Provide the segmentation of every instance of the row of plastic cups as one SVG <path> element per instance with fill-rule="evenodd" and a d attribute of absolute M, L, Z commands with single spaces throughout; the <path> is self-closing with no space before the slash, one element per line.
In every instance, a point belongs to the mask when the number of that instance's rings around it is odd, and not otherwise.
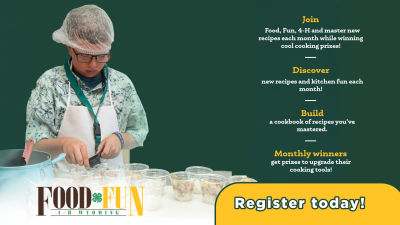
<path fill-rule="evenodd" d="M 127 171 L 125 180 L 127 180 L 130 175 L 129 186 L 134 186 L 137 181 L 144 178 L 160 180 L 166 183 L 166 178 L 169 174 L 169 172 L 164 170 L 158 169 L 149 169 L 148 165 L 137 163 L 122 165 L 122 169 Z M 109 163 L 105 163 L 97 165 L 92 169 L 87 170 L 75 168 L 70 170 L 71 177 L 75 186 L 83 186 L 83 180 L 95 176 L 105 176 L 105 173 L 109 171 L 121 169 L 120 165 Z M 194 178 L 193 181 L 194 185 L 193 189 L 193 194 L 202 194 L 201 190 L 200 177 L 201 175 L 214 173 L 210 168 L 196 166 L 188 167 L 185 172 L 190 173 L 190 178 Z M 244 175 L 239 175 L 235 176 L 231 176 L 228 180 L 228 184 L 238 182 L 257 182 L 257 181 Z M 115 177 L 115 173 L 108 173 L 108 176 Z"/>
<path fill-rule="evenodd" d="M 104 176 L 96 176 L 88 178 L 83 181 L 85 187 L 89 187 L 92 192 L 102 192 L 103 187 L 124 187 L 131 186 L 132 178 L 132 170 L 115 169 L 117 170 L 109 170 L 103 173 Z M 143 179 L 136 181 L 137 190 L 141 199 L 142 188 L 144 188 L 143 193 L 146 197 L 144 202 L 144 207 L 148 210 L 155 210 L 159 208 L 161 203 L 161 199 L 166 182 L 162 177 L 158 177 L 152 176 L 152 179 Z M 130 198 L 129 191 L 125 190 L 125 194 L 120 194 L 120 199 L 130 199 Z M 148 173 L 154 172 L 153 170 L 149 170 Z M 122 191 L 125 189 L 121 189 Z"/>
<path fill-rule="evenodd" d="M 141 199 L 145 210 L 156 210 L 160 208 L 161 204 L 161 200 L 166 183 L 166 179 L 170 172 L 159 169 L 149 169 L 148 165 L 135 163 L 136 164 L 127 164 L 122 167 L 116 164 L 108 163 L 104 163 L 95 166 L 94 168 L 88 170 L 76 168 L 70 171 L 71 176 L 74 181 L 74 185 L 79 186 L 85 186 L 90 188 L 92 192 L 102 192 L 103 187 L 116 186 L 124 187 L 129 186 L 137 186 L 139 197 L 142 198 L 141 194 L 143 189 L 143 196 L 145 200 Z M 123 199 L 127 194 L 119 196 Z"/>
<path fill-rule="evenodd" d="M 143 179 L 136 181 L 135 185 L 137 188 L 139 196 L 143 205 L 143 209 L 147 211 L 151 211 L 158 210 L 161 205 L 161 200 L 163 195 L 163 191 L 166 183 L 160 179 Z M 106 176 L 98 176 L 89 178 L 84 180 L 84 186 L 89 187 L 92 192 L 102 192 L 103 187 L 116 186 L 127 186 L 128 181 L 132 176 L 128 175 L 124 178 L 120 178 L 115 174 L 121 171 L 128 173 L 128 171 L 124 170 L 115 170 L 111 171 L 107 171 L 104 175 Z M 120 195 L 120 199 L 129 198 L 130 200 L 129 192 L 124 195 Z"/>
<path fill-rule="evenodd" d="M 143 209 L 147 211 L 152 211 L 157 210 L 161 207 L 161 203 L 163 192 L 165 186 L 165 182 L 160 178 L 164 178 L 163 174 L 159 176 L 153 176 L 153 179 L 143 179 L 136 182 L 136 186 L 143 203 Z M 169 175 L 172 185 L 174 193 L 174 198 L 179 201 L 191 201 L 192 199 L 194 187 L 194 176 L 186 172 L 177 172 Z M 203 202 L 210 204 L 215 204 L 215 201 L 219 193 L 225 185 L 226 185 L 227 181 L 226 177 L 220 175 L 214 174 L 203 174 L 199 177 L 201 184 L 201 188 L 203 196 Z M 143 193 L 143 199 L 141 194 L 141 193 Z"/>
<path fill-rule="evenodd" d="M 140 171 L 134 170 L 130 170 L 130 167 L 126 167 L 125 169 L 120 169 L 117 167 L 113 167 L 113 165 L 102 165 L 96 168 L 87 170 L 78 168 L 72 169 L 70 171 L 71 177 L 74 181 L 74 185 L 79 186 L 83 186 L 83 180 L 88 178 L 105 176 L 114 178 L 115 181 L 119 181 L 123 183 L 126 182 L 128 186 L 134 186 L 137 181 L 144 178 L 157 180 L 161 181 L 166 185 L 166 179 L 170 172 L 164 170 L 158 169 L 145 169 Z"/>
<path fill-rule="evenodd" d="M 189 173 L 195 178 L 194 181 L 194 189 L 193 193 L 196 194 L 202 194 L 200 183 L 200 176 L 206 174 L 212 174 L 213 172 L 213 170 L 209 168 L 205 167 L 197 166 L 194 166 L 186 168 L 185 172 Z M 228 184 L 234 183 L 237 182 L 257 182 L 255 179 L 249 178 L 245 175 L 236 175 L 228 178 Z"/>
<path fill-rule="evenodd" d="M 215 174 L 203 174 L 194 176 L 193 174 L 186 172 L 174 172 L 176 173 L 171 173 L 170 177 L 174 194 L 174 198 L 179 201 L 187 202 L 192 200 L 194 192 L 195 182 L 196 179 L 199 179 L 201 192 L 203 201 L 208 204 L 215 204 L 215 201 L 219 193 L 227 183 L 227 178 L 221 175 Z"/>
<path fill-rule="evenodd" d="M 149 169 L 149 166 L 145 164 L 135 163 L 131 164 L 127 164 L 123 165 L 121 170 L 127 171 L 125 172 L 126 176 L 127 186 L 134 186 L 137 181 L 144 178 L 143 174 L 141 172 Z M 115 177 L 115 173 L 107 173 L 108 171 L 117 170 L 121 169 L 120 165 L 109 163 L 105 163 L 94 166 L 94 170 L 96 170 L 98 176 L 110 176 Z M 130 179 L 127 178 L 130 177 Z"/>
<path fill-rule="evenodd" d="M 75 186 L 84 186 L 83 181 L 84 180 L 91 177 L 100 176 L 105 176 L 105 173 L 109 171 L 116 170 L 120 170 L 121 166 L 117 164 L 109 163 L 104 163 L 96 165 L 92 168 L 88 169 L 74 168 L 69 170 L 72 179 Z M 136 163 L 132 164 L 127 164 L 123 166 L 122 167 L 123 170 L 130 171 L 126 174 L 131 174 L 131 177 L 129 185 L 134 187 L 134 183 L 139 180 L 143 177 L 141 173 L 141 171 L 149 168 L 149 166 L 144 164 Z"/>
<path fill-rule="evenodd" d="M 239 182 L 258 182 L 253 179 L 243 175 L 237 176 L 232 176 L 228 179 L 222 175 L 214 174 L 194 174 L 186 171 L 184 172 L 179 172 L 171 173 L 170 177 L 174 194 L 174 197 L 176 200 L 185 202 L 187 201 L 191 201 L 196 189 L 196 182 L 199 182 L 199 188 L 202 195 L 203 202 L 210 204 L 215 204 L 216 199 L 221 190 L 228 184 Z"/>
<path fill-rule="evenodd" d="M 160 208 L 165 182 L 160 179 L 143 179 L 136 182 L 136 186 L 143 204 L 144 210 L 149 211 L 157 210 Z M 97 176 L 84 180 L 84 185 L 92 190 L 92 192 L 102 192 L 103 187 L 112 186 L 127 186 L 131 177 L 128 171 L 124 170 L 114 170 L 105 172 L 104 176 Z M 203 203 L 214 204 L 219 193 L 228 182 L 228 180 L 223 176 L 215 174 L 206 174 L 200 176 Z M 177 172 L 170 175 L 175 199 L 179 201 L 191 201 L 193 194 L 194 178 L 188 172 Z M 119 176 L 118 175 L 119 172 L 124 174 Z M 122 194 L 120 198 L 125 198 Z M 141 194 L 141 193 L 143 193 L 143 199 Z"/>
<path fill-rule="evenodd" d="M 104 173 L 111 170 L 117 170 L 121 169 L 121 166 L 116 164 L 110 163 L 104 163 L 96 165 L 92 168 L 87 169 L 79 168 L 73 168 L 68 171 L 71 176 L 72 181 L 74 186 L 85 186 L 83 182 L 86 179 L 100 176 L 104 176 Z"/>
<path fill-rule="evenodd" d="M 170 172 L 164 170 L 158 169 L 149 169 L 148 165 L 137 163 L 127 164 L 122 167 L 123 170 L 127 170 L 131 175 L 129 186 L 134 186 L 137 181 L 144 178 L 160 180 L 166 183 L 166 179 Z M 75 186 L 83 186 L 83 180 L 91 177 L 98 176 L 104 176 L 107 171 L 122 169 L 120 165 L 115 164 L 111 163 L 103 163 L 97 165 L 92 168 L 87 170 L 83 169 L 75 168 L 70 170 L 71 177 Z M 210 174 L 214 172 L 209 168 L 196 166 L 186 168 L 186 172 L 190 173 L 194 178 L 194 194 L 201 194 L 201 189 L 200 184 L 199 175 L 206 174 Z"/>
<path fill-rule="evenodd" d="M 101 189 L 104 187 L 114 186 L 119 187 L 126 187 L 131 185 L 129 185 L 131 178 L 131 171 L 125 170 L 119 169 L 121 170 L 111 170 L 104 173 L 104 176 L 97 176 L 88 178 L 83 181 L 84 186 L 95 189 Z M 165 186 L 165 182 L 160 180 L 152 179 L 142 179 L 136 182 L 136 187 L 145 187 L 150 190 L 157 189 L 156 193 L 162 195 L 162 190 Z"/>
<path fill-rule="evenodd" d="M 119 189 L 115 189 L 110 196 L 112 200 L 110 208 L 116 207 L 117 199 L 119 199 L 122 203 L 129 204 L 131 197 L 130 192 L 131 194 L 131 188 L 126 188 L 130 181 L 131 177 L 128 171 L 120 169 L 118 170 L 110 170 L 105 172 L 103 176 L 96 176 L 88 178 L 83 181 L 85 187 L 89 188 L 92 194 L 97 193 L 103 194 L 104 187 L 120 187 Z"/>
<path fill-rule="evenodd" d="M 114 170 L 109 170 L 103 173 L 102 172 L 103 176 L 99 176 L 99 175 L 94 176 L 94 173 L 90 174 L 90 177 L 85 178 L 82 182 L 83 184 L 79 186 L 82 186 L 89 187 L 93 193 L 93 191 L 98 191 L 102 190 L 103 187 L 113 186 L 118 187 L 125 187 L 129 186 L 131 178 L 132 171 L 125 170 L 121 169 L 116 169 Z M 89 172 L 91 171 L 86 171 Z"/>
<path fill-rule="evenodd" d="M 135 186 L 136 182 L 142 179 L 151 179 L 163 182 L 165 187 L 167 177 L 168 177 L 169 173 L 168 171 L 160 169 L 149 169 L 148 165 L 137 163 L 133 163 L 135 164 L 127 164 L 123 166 L 122 165 L 122 170 L 126 171 L 126 177 L 130 176 L 130 178 L 129 183 L 128 181 L 129 186 Z M 112 173 L 106 173 L 109 169 L 112 170 L 116 170 L 116 168 L 110 168 L 110 165 L 102 164 L 94 166 L 94 169 L 100 171 L 104 172 L 105 177 L 106 176 L 116 176 Z M 103 173 L 99 174 L 102 175 Z M 107 171 L 104 170 L 107 169 Z"/>

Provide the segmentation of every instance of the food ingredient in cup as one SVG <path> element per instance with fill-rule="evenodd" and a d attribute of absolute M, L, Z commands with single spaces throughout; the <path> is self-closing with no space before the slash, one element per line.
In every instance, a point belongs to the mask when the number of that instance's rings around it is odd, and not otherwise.
<path fill-rule="evenodd" d="M 131 175 L 131 184 L 135 184 L 137 181 L 142 179 L 142 174 L 141 176 L 140 171 L 133 171 Z"/>
<path fill-rule="evenodd" d="M 121 167 L 120 165 L 112 163 L 103 163 L 101 164 L 96 165 L 92 168 L 96 171 L 96 176 L 105 176 L 104 173 L 110 170 L 114 170 L 122 168 Z"/>
<path fill-rule="evenodd" d="M 104 175 L 104 176 L 113 178 L 114 182 L 114 185 L 121 187 L 124 186 L 129 186 L 130 182 L 131 176 L 132 171 L 130 171 L 119 169 L 115 169 L 117 170 L 110 170 L 105 172 Z"/>
<path fill-rule="evenodd" d="M 130 186 L 134 186 L 135 183 L 139 180 L 143 179 L 143 176 L 141 175 L 141 171 L 147 169 L 149 169 L 149 166 L 145 164 L 137 163 L 133 163 L 131 164 L 126 164 L 121 167 L 125 170 L 133 171 L 132 172 L 132 174 L 130 182 Z"/>
<path fill-rule="evenodd" d="M 192 200 L 193 194 L 191 193 L 185 192 L 181 192 L 177 189 L 174 189 L 174 198 L 179 201 L 185 202 L 190 201 Z"/>
<path fill-rule="evenodd" d="M 203 200 L 205 203 L 211 204 L 215 204 L 215 202 L 219 192 L 222 190 L 223 186 L 223 184 L 221 184 L 219 180 L 214 180 L 213 183 L 211 183 L 203 182 L 202 187 L 201 185 L 202 190 Z"/>
<path fill-rule="evenodd" d="M 232 181 L 235 182 L 255 182 L 247 177 L 246 178 L 238 181 Z"/>
<path fill-rule="evenodd" d="M 195 179 L 187 180 L 183 180 L 182 178 L 176 177 L 175 176 L 175 180 L 172 180 L 172 185 L 174 193 L 174 198 L 179 201 L 191 201 L 193 196 L 193 190 L 194 184 L 193 180 Z"/>
<path fill-rule="evenodd" d="M 203 193 L 201 191 L 201 183 L 199 179 L 195 178 L 194 181 L 194 189 L 193 193 L 195 194 L 199 194 Z"/>
<path fill-rule="evenodd" d="M 257 182 L 257 181 L 253 179 L 248 177 L 245 175 L 234 175 L 236 176 L 232 176 L 228 179 L 228 183 L 246 182 Z"/>

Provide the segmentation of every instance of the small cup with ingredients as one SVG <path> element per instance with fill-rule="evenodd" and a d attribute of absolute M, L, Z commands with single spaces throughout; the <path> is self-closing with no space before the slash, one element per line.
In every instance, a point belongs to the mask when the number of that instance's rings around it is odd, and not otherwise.
<path fill-rule="evenodd" d="M 194 166 L 186 168 L 186 172 L 190 174 L 191 177 L 194 177 L 194 189 L 193 194 L 198 194 L 198 195 L 202 194 L 201 189 L 200 175 L 205 174 L 212 174 L 213 172 L 213 170 L 209 168 L 200 166 Z"/>
<path fill-rule="evenodd" d="M 102 163 L 94 166 L 93 169 L 94 170 L 96 171 L 96 176 L 104 176 L 104 173 L 110 170 L 122 169 L 121 168 L 121 166 L 117 164 L 111 163 Z"/>
<path fill-rule="evenodd" d="M 72 178 L 73 184 L 74 186 L 83 187 L 84 185 L 83 181 L 88 178 L 93 177 L 95 174 L 95 172 L 90 169 L 74 168 L 69 170 L 69 174 L 71 175 L 71 180 Z"/>
<path fill-rule="evenodd" d="M 93 176 L 95 177 L 91 177 L 84 180 L 84 186 L 90 188 L 91 192 L 94 193 L 103 193 L 103 187 L 108 187 L 112 185 L 114 181 L 111 177 L 97 176 Z"/>
<path fill-rule="evenodd" d="M 113 185 L 122 187 L 126 187 L 129 186 L 132 174 L 132 171 L 120 169 L 115 169 L 117 170 L 109 170 L 104 173 L 104 176 L 112 178 L 114 180 L 114 184 Z"/>
<path fill-rule="evenodd" d="M 147 169 L 149 169 L 149 166 L 145 164 L 137 163 L 133 163 L 131 164 L 124 164 L 126 165 L 122 166 L 122 169 L 132 171 L 132 175 L 131 178 L 129 187 L 130 186 L 135 186 L 135 183 L 139 180 L 143 178 L 141 174 L 141 171 Z"/>
<path fill-rule="evenodd" d="M 142 177 L 146 179 L 151 179 L 161 181 L 164 183 L 164 187 L 166 185 L 166 180 L 170 173 L 168 171 L 160 169 L 144 169 L 146 170 L 142 170 L 141 173 Z M 164 189 L 164 188 L 162 190 L 162 194 Z"/>
<path fill-rule="evenodd" d="M 207 203 L 208 204 L 215 204 L 216 199 L 219 193 L 227 183 L 227 178 L 224 176 L 216 174 L 208 174 L 206 175 L 200 175 L 201 186 L 203 202 Z"/>
<path fill-rule="evenodd" d="M 153 211 L 157 210 L 161 207 L 161 203 L 163 191 L 165 184 L 163 181 L 155 179 L 141 179 L 135 183 L 136 186 L 138 191 L 139 197 L 142 198 L 141 200 L 143 204 L 143 210 L 149 211 Z M 142 196 L 142 190 L 143 192 L 143 199 Z"/>
<path fill-rule="evenodd" d="M 176 173 L 171 173 L 169 177 L 170 177 L 173 189 L 174 194 L 174 198 L 179 201 L 185 202 L 190 201 L 192 200 L 194 187 L 194 182 L 195 178 L 188 173 L 186 172 L 174 172 Z"/>

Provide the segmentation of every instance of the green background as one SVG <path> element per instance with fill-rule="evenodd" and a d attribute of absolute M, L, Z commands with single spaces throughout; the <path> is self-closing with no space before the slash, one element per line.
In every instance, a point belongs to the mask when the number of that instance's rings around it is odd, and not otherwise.
<path fill-rule="evenodd" d="M 148 117 L 150 131 L 143 148 L 132 149 L 130 161 L 145 163 L 154 168 L 162 168 L 171 172 L 184 170 L 188 166 L 198 165 L 210 167 L 215 170 L 229 170 L 236 174 L 245 174 L 261 182 L 383 182 L 400 188 L 398 159 L 400 154 L 397 140 L 399 135 L 398 109 L 399 83 L 397 68 L 398 52 L 396 23 L 397 6 L 371 1 L 196 1 L 21 1 L 0 1 L 1 12 L 0 17 L 2 54 L 0 54 L 2 77 L 1 95 L 3 127 L 0 131 L 2 139 L 0 149 L 23 148 L 25 136 L 25 113 L 27 101 L 36 81 L 46 70 L 62 64 L 69 57 L 66 46 L 54 42 L 51 37 L 52 33 L 60 28 L 67 13 L 72 9 L 87 4 L 95 4 L 104 9 L 113 21 L 115 32 L 115 41 L 112 46 L 113 56 L 109 66 L 126 74 L 131 78 L 142 101 Z M 310 50 L 281 50 L 278 43 L 257 42 L 257 37 L 266 35 L 262 32 L 267 27 L 295 28 L 316 27 L 361 29 L 365 42 L 343 42 L 340 51 L 328 49 L 322 51 Z M 335 166 L 332 173 L 316 174 L 288 173 L 289 167 L 271 167 L 270 162 L 276 149 L 291 151 L 299 149 L 347 152 L 351 165 Z M 300 93 L 295 89 L 300 86 L 260 85 L 260 79 L 306 79 L 308 75 L 295 75 L 290 72 L 293 65 L 305 68 L 331 68 L 332 73 L 317 78 L 363 79 L 364 84 L 347 86 L 326 85 L 323 92 L 313 93 Z M 329 128 L 329 133 L 295 133 L 295 126 L 268 126 L 269 120 L 298 119 L 301 110 L 324 109 L 325 119 L 353 119 L 357 124 Z M 320 23 L 307 26 L 301 24 L 302 15 L 320 18 Z M 318 58 L 312 61 L 301 58 L 306 54 L 318 54 Z M 318 101 L 313 103 L 301 101 L 309 97 L 315 97 Z M 304 139 L 317 139 L 317 143 L 304 143 Z"/>

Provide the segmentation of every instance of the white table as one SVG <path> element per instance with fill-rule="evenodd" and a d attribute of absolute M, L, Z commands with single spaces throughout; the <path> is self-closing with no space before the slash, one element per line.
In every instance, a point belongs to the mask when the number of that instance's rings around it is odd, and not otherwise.
<path fill-rule="evenodd" d="M 214 224 L 214 205 L 210 205 L 203 202 L 201 195 L 193 195 L 192 201 L 188 202 L 180 202 L 174 199 L 173 194 L 172 186 L 166 186 L 164 190 L 164 195 L 162 198 L 162 204 L 160 209 L 156 211 L 144 211 L 142 216 L 117 216 L 119 217 L 111 216 L 89 216 L 81 217 L 77 216 L 73 217 L 69 216 L 57 216 L 59 217 L 52 216 L 51 220 L 59 224 L 61 222 L 66 224 L 70 224 L 76 221 L 82 222 L 87 220 L 91 224 L 95 224 L 99 221 L 103 224 L 109 222 L 114 225 L 117 222 L 124 222 L 142 224 L 172 224 L 176 225 L 183 224 L 199 224 L 203 225 Z M 53 188 L 60 186 L 65 187 L 69 187 L 73 185 L 71 179 L 59 178 L 54 178 L 53 184 Z M 127 208 L 129 210 L 128 205 Z"/>

